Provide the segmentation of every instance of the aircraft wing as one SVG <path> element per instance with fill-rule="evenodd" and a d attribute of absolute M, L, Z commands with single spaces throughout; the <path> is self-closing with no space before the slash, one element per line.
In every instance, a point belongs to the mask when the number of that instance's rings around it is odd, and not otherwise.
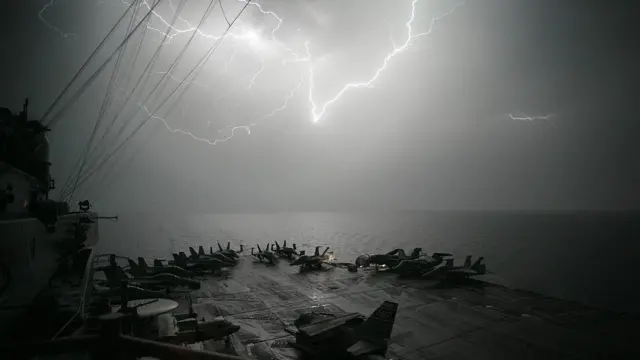
<path fill-rule="evenodd" d="M 366 319 L 364 323 L 360 326 L 358 336 L 361 340 L 348 348 L 347 352 L 354 356 L 359 356 L 379 352 L 386 352 L 387 341 L 391 336 L 399 303 L 385 301 L 370 317 Z"/>
<path fill-rule="evenodd" d="M 460 268 L 458 269 L 453 269 L 445 272 L 445 274 L 456 275 L 462 275 L 469 276 L 478 275 L 478 272 L 472 269 L 468 268 Z"/>
<path fill-rule="evenodd" d="M 333 330 L 344 325 L 348 322 L 363 316 L 358 313 L 351 313 L 344 315 L 340 315 L 337 317 L 324 320 L 310 324 L 298 327 L 298 331 L 303 334 L 309 337 L 313 337 L 325 332 Z"/>

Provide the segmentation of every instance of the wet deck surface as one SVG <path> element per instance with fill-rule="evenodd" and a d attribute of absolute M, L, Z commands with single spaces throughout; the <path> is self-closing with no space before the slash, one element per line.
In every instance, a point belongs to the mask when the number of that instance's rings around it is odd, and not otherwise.
<path fill-rule="evenodd" d="M 239 264 L 224 277 L 208 277 L 203 280 L 202 288 L 191 293 L 195 311 L 207 320 L 220 315 L 241 326 L 241 330 L 234 335 L 233 343 L 238 354 L 260 359 L 295 359 L 300 355 L 286 343 L 294 338 L 285 331 L 301 313 L 311 310 L 325 312 L 360 312 L 368 316 L 385 300 L 399 302 L 399 308 L 387 356 L 396 359 L 588 359 L 639 358 L 640 353 L 634 343 L 640 322 L 625 316 L 593 309 L 578 304 L 480 282 L 454 287 L 441 287 L 430 281 L 400 280 L 394 274 L 367 272 L 352 273 L 336 267 L 326 271 L 301 273 L 284 260 L 274 267 L 255 262 L 249 257 L 241 257 Z M 196 347 L 214 350 L 220 347 L 219 343 L 207 342 Z M 179 311 L 186 311 L 186 301 L 181 301 Z"/>

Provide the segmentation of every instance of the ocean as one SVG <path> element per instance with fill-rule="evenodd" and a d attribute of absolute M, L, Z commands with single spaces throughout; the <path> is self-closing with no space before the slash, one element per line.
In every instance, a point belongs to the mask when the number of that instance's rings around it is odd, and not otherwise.
<path fill-rule="evenodd" d="M 294 243 L 301 249 L 312 250 L 316 245 L 329 246 L 339 261 L 353 261 L 359 254 L 387 252 L 395 248 L 403 248 L 408 252 L 415 247 L 421 247 L 426 252 L 450 252 L 456 256 L 456 263 L 461 263 L 466 255 L 483 256 L 490 274 L 484 278 L 488 281 L 618 311 L 638 312 L 640 301 L 640 272 L 636 266 L 640 257 L 640 214 L 615 212 L 569 212 L 561 213 L 408 211 L 391 213 L 277 213 L 255 214 L 119 214 L 119 221 L 100 220 L 99 254 L 113 252 L 124 256 L 169 259 L 172 252 L 187 251 L 189 246 L 217 247 L 216 241 L 225 244 L 229 241 L 236 250 L 241 243 L 248 248 L 274 241 L 287 240 L 289 246 Z"/>

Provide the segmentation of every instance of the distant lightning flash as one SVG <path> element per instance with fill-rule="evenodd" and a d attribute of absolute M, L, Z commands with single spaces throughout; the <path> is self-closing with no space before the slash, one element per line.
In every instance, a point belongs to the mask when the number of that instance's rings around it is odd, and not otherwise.
<path fill-rule="evenodd" d="M 514 116 L 514 115 L 510 113 L 508 115 L 511 120 L 524 121 L 535 122 L 533 121 L 546 120 L 544 121 L 550 120 L 556 116 L 554 114 L 550 114 L 539 116 Z M 551 121 L 549 121 L 549 124 L 554 128 L 556 128 L 556 125 Z"/>
<path fill-rule="evenodd" d="M 547 120 L 551 119 L 554 115 L 550 114 L 542 116 L 520 116 L 520 117 L 512 115 L 513 114 L 508 114 L 508 116 L 512 119 L 510 120 L 528 121 L 543 120 Z"/>

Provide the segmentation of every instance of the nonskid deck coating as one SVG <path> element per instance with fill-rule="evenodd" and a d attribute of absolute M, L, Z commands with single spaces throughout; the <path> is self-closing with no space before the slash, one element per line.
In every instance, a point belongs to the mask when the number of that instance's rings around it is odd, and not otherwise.
<path fill-rule="evenodd" d="M 222 277 L 206 277 L 202 282 L 202 288 L 191 293 L 195 310 L 200 318 L 211 319 L 220 315 L 242 327 L 233 337 L 234 348 L 240 354 L 259 359 L 295 359 L 300 355 L 286 343 L 294 337 L 285 331 L 301 313 L 310 311 L 331 313 L 358 312 L 368 316 L 385 300 L 396 301 L 399 307 L 386 358 L 413 360 L 411 359 L 565 359 L 628 358 L 640 355 L 633 343 L 640 321 L 617 314 L 590 308 L 579 304 L 481 282 L 459 287 L 443 287 L 429 281 L 399 279 L 393 274 L 368 271 L 353 273 L 337 268 L 321 271 L 301 273 L 284 260 L 272 266 L 257 262 L 250 257 L 241 257 L 239 264 Z M 212 350 L 221 348 L 219 343 L 207 342 L 200 346 Z M 186 301 L 181 301 L 180 311 L 186 311 Z"/>

